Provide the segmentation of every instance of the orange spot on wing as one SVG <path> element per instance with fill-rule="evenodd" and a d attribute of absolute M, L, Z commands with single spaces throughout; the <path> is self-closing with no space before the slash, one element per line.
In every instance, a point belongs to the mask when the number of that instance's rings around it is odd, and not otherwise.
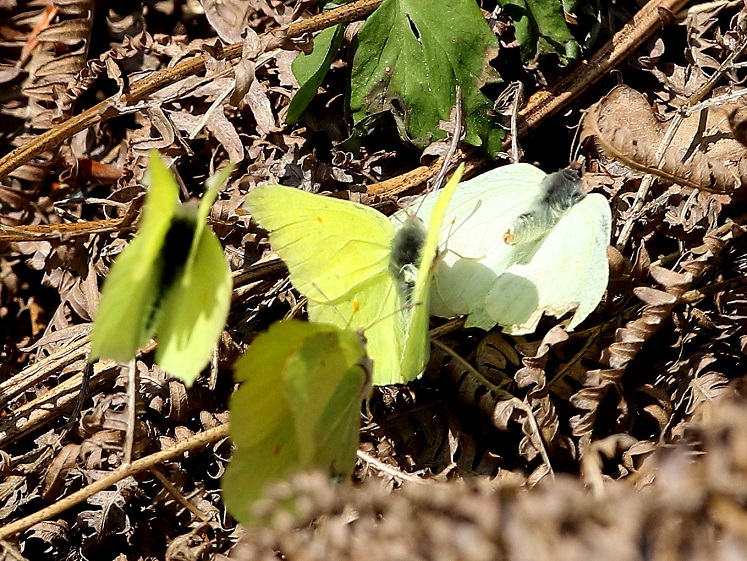
<path fill-rule="evenodd" d="M 353 300 L 352 305 L 355 312 L 361 311 L 360 310 L 360 302 L 357 300 Z"/>
<path fill-rule="evenodd" d="M 323 219 L 321 216 L 317 216 L 316 219 L 319 223 L 323 223 L 324 220 Z"/>

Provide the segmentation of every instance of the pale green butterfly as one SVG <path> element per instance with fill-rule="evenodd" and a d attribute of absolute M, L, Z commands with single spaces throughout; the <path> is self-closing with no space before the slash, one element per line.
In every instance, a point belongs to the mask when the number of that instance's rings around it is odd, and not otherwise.
<path fill-rule="evenodd" d="M 235 365 L 234 378 L 242 384 L 230 399 L 231 436 L 236 448 L 222 480 L 223 499 L 232 516 L 244 523 L 254 521 L 250 507 L 267 483 L 287 477 L 294 472 L 314 467 L 328 470 L 331 476 L 350 478 L 355 466 L 361 419 L 361 403 L 368 395 L 371 385 L 370 363 L 366 360 L 364 342 L 355 332 L 324 324 L 291 320 L 274 323 L 267 332 L 258 336 Z"/>
<path fill-rule="evenodd" d="M 116 259 L 103 286 L 102 297 L 91 335 L 90 361 L 103 357 L 121 361 L 131 360 L 139 349 L 155 334 L 158 340 L 155 361 L 165 371 L 191 385 L 208 363 L 226 322 L 232 290 L 232 279 L 221 245 L 212 229 L 206 226 L 207 216 L 220 188 L 232 171 L 229 165 L 207 181 L 207 190 L 198 208 L 178 203 L 179 190 L 175 179 L 156 151 L 151 151 L 146 181 L 148 188 L 137 235 Z"/>
<path fill-rule="evenodd" d="M 352 202 L 309 193 L 295 188 L 273 185 L 257 187 L 247 195 L 246 207 L 260 226 L 268 231 L 271 247 L 287 265 L 293 286 L 308 299 L 307 309 L 310 321 L 331 324 L 341 328 L 364 329 L 369 355 L 373 362 L 375 386 L 406 383 L 421 375 L 426 365 L 430 348 L 428 336 L 430 283 L 438 249 L 439 226 L 463 171 L 461 166 L 431 205 L 432 216 L 427 231 L 418 218 L 412 216 L 398 233 L 386 217 L 374 209 Z"/>
<path fill-rule="evenodd" d="M 575 310 L 568 325 L 569 330 L 574 329 L 597 307 L 606 289 L 609 273 L 606 251 L 610 239 L 611 213 L 607 200 L 601 194 L 584 194 L 576 177 L 566 170 L 548 175 L 533 165 L 518 163 L 504 166 L 483 174 L 463 183 L 448 207 L 441 234 L 446 251 L 437 265 L 432 286 L 431 313 L 440 317 L 467 315 L 465 326 L 489 329 L 497 324 L 510 334 L 526 334 L 534 331 L 544 313 L 558 317 Z M 423 196 L 417 215 L 427 222 L 434 205 L 437 192 Z M 395 224 L 401 223 L 406 217 L 400 212 L 391 217 Z"/>

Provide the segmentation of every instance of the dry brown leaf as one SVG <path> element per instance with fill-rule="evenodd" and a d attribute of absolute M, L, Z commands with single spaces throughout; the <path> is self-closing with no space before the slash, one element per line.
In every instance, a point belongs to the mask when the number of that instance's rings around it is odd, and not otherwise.
<path fill-rule="evenodd" d="M 735 139 L 722 112 L 705 109 L 684 119 L 664 154 L 662 164 L 658 163 L 656 155 L 662 144 L 668 125 L 656 117 L 643 95 L 627 86 L 617 86 L 604 98 L 588 110 L 583 121 L 582 138 L 593 136 L 608 155 L 632 168 L 657 175 L 671 182 L 712 192 L 732 193 L 740 188 L 743 182 L 747 181 L 747 160 L 744 146 Z"/>
<path fill-rule="evenodd" d="M 537 561 L 595 559 L 609 561 L 699 559 L 740 559 L 747 555 L 747 536 L 744 532 L 743 492 L 747 470 L 747 408 L 743 397 L 730 394 L 708 405 L 709 412 L 700 423 L 691 425 L 678 446 L 664 447 L 654 453 L 652 441 L 637 442 L 626 434 L 615 434 L 589 448 L 584 469 L 586 482 L 564 475 L 529 490 L 512 476 L 495 482 L 483 477 L 443 484 L 405 484 L 395 491 L 372 478 L 357 486 L 333 485 L 321 474 L 301 475 L 268 489 L 264 499 L 255 503 L 254 513 L 264 521 L 262 527 L 250 528 L 230 556 L 233 560 L 270 559 L 279 555 L 290 561 L 344 561 L 363 558 L 375 561 L 396 559 L 457 561 L 522 560 Z M 613 481 L 599 469 L 602 464 L 618 457 L 621 469 L 637 474 L 639 489 L 629 482 Z M 591 482 L 593 494 L 586 487 Z"/>
<path fill-rule="evenodd" d="M 251 84 L 255 79 L 255 66 L 254 62 L 257 56 L 261 51 L 261 44 L 258 35 L 253 30 L 248 29 L 242 44 L 242 54 L 241 58 L 234 68 L 234 89 L 229 99 L 230 104 L 240 109 L 242 108 L 242 99 L 249 90 Z"/>
<path fill-rule="evenodd" d="M 228 44 L 236 43 L 242 40 L 242 32 L 247 28 L 250 15 L 255 11 L 251 4 L 245 0 L 199 0 L 204 10 L 207 20 L 222 40 Z"/>
<path fill-rule="evenodd" d="M 211 134 L 217 139 L 226 151 L 229 157 L 229 161 L 234 164 L 242 162 L 245 156 L 244 146 L 240 137 L 234 126 L 226 117 L 221 106 L 210 112 L 209 117 L 206 123 L 206 127 Z"/>
<path fill-rule="evenodd" d="M 592 435 L 600 404 L 614 389 L 618 395 L 618 414 L 622 417 L 627 416 L 628 409 L 621 383 L 621 379 L 627 367 L 643 346 L 664 324 L 670 317 L 679 295 L 683 294 L 692 284 L 693 278 L 689 273 L 677 273 L 660 267 L 652 266 L 649 270 L 654 279 L 664 287 L 666 291 L 647 287 L 637 287 L 633 292 L 645 304 L 639 318 L 628 323 L 615 333 L 615 341 L 602 353 L 602 361 L 608 368 L 588 372 L 585 387 L 572 396 L 571 404 L 586 412 L 572 417 L 570 422 L 574 435 L 581 437 L 582 453 L 591 441 Z"/>
<path fill-rule="evenodd" d="M 257 132 L 261 136 L 265 136 L 277 128 L 275 117 L 273 110 L 264 87 L 258 80 L 254 80 L 251 84 L 247 93 L 242 100 L 250 109 L 255 119 Z"/>
<path fill-rule="evenodd" d="M 741 105 L 736 105 L 728 110 L 727 113 L 730 127 L 733 135 L 743 146 L 747 147 L 747 106 Z"/>
<path fill-rule="evenodd" d="M 56 500 L 65 484 L 65 478 L 70 471 L 77 465 L 77 461 L 81 446 L 78 444 L 66 444 L 56 456 L 52 463 L 48 467 L 44 476 L 44 481 L 41 494 L 45 500 L 50 502 Z"/>

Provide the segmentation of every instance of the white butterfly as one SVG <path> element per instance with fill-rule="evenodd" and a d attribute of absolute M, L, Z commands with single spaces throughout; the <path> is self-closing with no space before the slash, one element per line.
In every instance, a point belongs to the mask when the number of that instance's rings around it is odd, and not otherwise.
<path fill-rule="evenodd" d="M 606 251 L 611 231 L 611 211 L 606 198 L 599 194 L 584 194 L 575 174 L 566 170 L 548 175 L 534 166 L 520 163 L 504 166 L 483 174 L 461 184 L 452 199 L 441 229 L 441 246 L 445 250 L 436 268 L 431 291 L 431 314 L 440 317 L 467 315 L 466 326 L 489 329 L 499 323 L 510 334 L 533 333 L 544 313 L 559 317 L 575 309 L 567 329 L 572 330 L 597 307 L 606 289 L 609 273 Z M 409 205 L 426 224 L 439 192 L 429 194 Z M 391 217 L 395 225 L 403 224 L 408 215 L 403 210 Z"/>

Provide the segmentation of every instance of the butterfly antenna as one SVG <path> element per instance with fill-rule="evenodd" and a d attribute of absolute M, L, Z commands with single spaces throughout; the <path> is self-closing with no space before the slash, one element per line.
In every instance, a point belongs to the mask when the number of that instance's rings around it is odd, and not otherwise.
<path fill-rule="evenodd" d="M 444 248 L 440 250 L 439 257 L 441 257 L 447 253 L 454 253 L 460 259 L 470 259 L 479 260 L 483 258 L 483 256 L 473 257 L 466 257 L 448 248 L 448 243 L 451 236 L 458 232 L 460 228 L 464 226 L 479 209 L 483 203 L 481 198 L 470 211 L 469 213 L 462 217 L 458 223 L 454 218 L 448 223 L 449 229 L 446 235 L 446 239 L 444 243 Z"/>

